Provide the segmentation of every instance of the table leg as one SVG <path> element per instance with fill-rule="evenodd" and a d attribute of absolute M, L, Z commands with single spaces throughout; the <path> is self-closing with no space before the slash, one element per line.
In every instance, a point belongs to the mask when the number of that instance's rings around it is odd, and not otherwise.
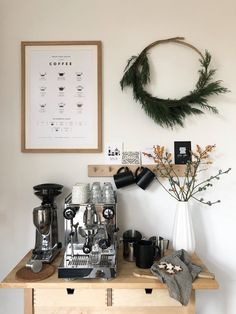
<path fill-rule="evenodd" d="M 33 289 L 27 288 L 25 289 L 24 290 L 24 314 L 32 314 L 34 313 L 33 306 Z"/>

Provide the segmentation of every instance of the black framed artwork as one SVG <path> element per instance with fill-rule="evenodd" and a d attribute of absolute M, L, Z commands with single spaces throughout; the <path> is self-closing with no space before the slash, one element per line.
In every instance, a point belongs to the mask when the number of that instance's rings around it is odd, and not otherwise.
<path fill-rule="evenodd" d="M 189 161 L 191 161 L 191 141 L 175 141 L 174 144 L 174 148 L 175 164 L 185 164 Z"/>

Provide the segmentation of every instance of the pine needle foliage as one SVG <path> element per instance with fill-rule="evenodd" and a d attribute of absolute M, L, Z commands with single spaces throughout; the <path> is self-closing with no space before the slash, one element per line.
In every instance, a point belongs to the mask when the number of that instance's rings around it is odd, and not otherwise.
<path fill-rule="evenodd" d="M 139 56 L 133 56 L 129 59 L 120 83 L 122 90 L 126 87 L 131 87 L 133 91 L 133 96 L 136 102 L 139 102 L 147 115 L 155 121 L 155 122 L 163 127 L 173 128 L 175 125 L 184 126 L 184 119 L 189 115 L 199 115 L 205 112 L 202 110 L 207 110 L 216 114 L 218 112 L 217 108 L 208 104 L 208 98 L 209 96 L 222 94 L 228 92 L 229 90 L 221 85 L 222 81 L 218 80 L 214 81 L 215 69 L 210 69 L 211 57 L 210 53 L 206 50 L 204 56 L 199 52 L 201 56 L 200 61 L 201 67 L 199 71 L 199 77 L 195 87 L 189 94 L 177 99 L 163 99 L 153 96 L 144 89 L 150 81 L 150 70 L 148 58 L 148 48 L 154 45 L 152 44 L 147 47 L 141 52 Z M 197 50 L 197 49 L 186 43 L 184 44 L 187 45 Z M 165 42 L 165 40 L 157 42 L 158 43 Z M 180 42 L 175 39 L 171 41 Z"/>

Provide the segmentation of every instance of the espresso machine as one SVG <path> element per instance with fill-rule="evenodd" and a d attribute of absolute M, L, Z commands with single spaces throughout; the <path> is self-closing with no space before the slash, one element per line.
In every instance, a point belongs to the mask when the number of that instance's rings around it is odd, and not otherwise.
<path fill-rule="evenodd" d="M 116 276 L 117 254 L 117 217 L 116 213 L 117 205 L 115 191 L 110 189 L 109 192 L 112 197 L 98 198 L 94 199 L 91 195 L 87 203 L 76 204 L 72 202 L 72 194 L 68 195 L 65 200 L 64 216 L 65 220 L 65 250 L 64 257 L 58 269 L 58 277 L 71 279 L 76 278 L 104 278 L 108 279 Z M 108 189 L 104 192 L 107 193 Z"/>
<path fill-rule="evenodd" d="M 35 193 L 42 201 L 41 205 L 33 209 L 33 222 L 36 228 L 35 246 L 32 253 L 32 257 L 30 262 L 37 261 L 48 263 L 52 261 L 59 252 L 62 246 L 58 241 L 58 230 L 57 211 L 57 207 L 54 202 L 54 198 L 60 194 L 63 187 L 63 185 L 46 183 L 47 184 L 41 184 L 33 187 Z"/>

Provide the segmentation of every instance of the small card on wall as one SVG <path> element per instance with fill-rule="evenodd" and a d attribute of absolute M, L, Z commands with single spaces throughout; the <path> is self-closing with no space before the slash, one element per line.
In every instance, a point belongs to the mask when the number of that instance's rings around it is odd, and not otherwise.
<path fill-rule="evenodd" d="M 189 161 L 191 161 L 191 141 L 175 141 L 174 144 L 174 150 L 175 160 L 175 164 L 185 164 Z"/>
<path fill-rule="evenodd" d="M 126 151 L 122 152 L 122 164 L 140 164 L 140 152 L 138 151 Z"/>
<path fill-rule="evenodd" d="M 142 153 L 144 153 L 149 154 L 153 156 L 154 154 L 154 145 L 151 145 L 143 147 L 141 149 L 141 160 L 143 165 L 155 164 L 153 163 L 155 163 L 153 158 L 147 156 Z"/>
<path fill-rule="evenodd" d="M 105 145 L 105 162 L 108 164 L 121 164 L 122 156 L 122 143 L 109 143 Z"/>

